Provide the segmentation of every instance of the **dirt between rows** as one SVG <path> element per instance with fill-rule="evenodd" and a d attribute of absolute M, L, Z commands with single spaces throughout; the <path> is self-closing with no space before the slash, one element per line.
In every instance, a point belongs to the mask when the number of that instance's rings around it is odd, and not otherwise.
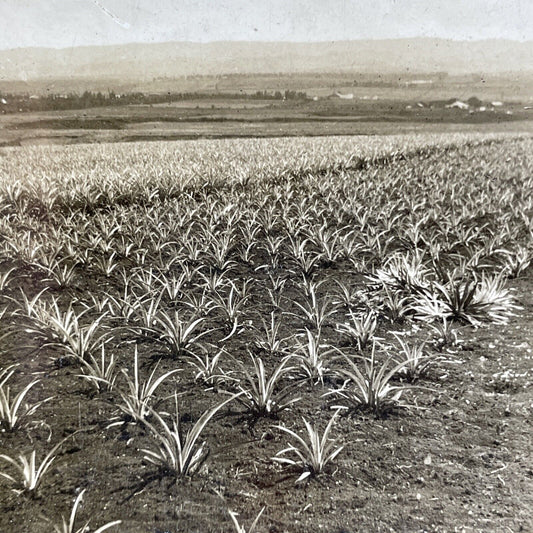
<path fill-rule="evenodd" d="M 32 401 L 53 395 L 31 418 L 32 422 L 24 429 L 0 433 L 0 453 L 11 454 L 36 448 L 38 459 L 59 439 L 68 437 L 35 498 L 18 497 L 0 479 L 0 532 L 53 532 L 49 519 L 58 525 L 61 515 L 68 516 L 75 496 L 87 488 L 79 519 L 91 520 L 91 531 L 110 520 L 123 520 L 112 532 L 233 532 L 229 510 L 239 513 L 239 521 L 247 528 L 264 507 L 256 531 L 276 533 L 383 531 L 436 532 L 522 532 L 533 531 L 532 389 L 533 377 L 533 273 L 531 267 L 521 279 L 510 281 L 522 310 L 508 325 L 461 329 L 461 342 L 404 400 L 405 406 L 380 419 L 364 413 L 338 419 L 331 434 L 345 448 L 324 474 L 307 483 L 295 484 L 299 472 L 276 465 L 271 458 L 288 443 L 288 438 L 273 426 L 280 423 L 302 430 L 302 416 L 324 428 L 331 415 L 321 385 L 306 385 L 298 392 L 302 399 L 276 419 L 249 420 L 235 404 L 222 411 L 204 432 L 211 453 L 198 475 L 180 480 L 159 476 L 155 467 L 144 460 L 142 450 L 153 442 L 139 425 L 105 428 L 116 414 L 117 397 L 111 393 L 97 395 L 75 367 L 58 365 L 54 350 L 25 348 L 33 342 L 22 330 L 3 342 L 0 367 L 19 361 L 21 373 L 41 379 L 29 396 Z M 179 366 L 184 370 L 161 387 L 162 398 L 179 390 L 182 421 L 195 420 L 201 412 L 226 398 L 221 392 L 193 382 L 193 368 L 167 358 L 160 361 L 159 373 Z M 150 343 L 139 346 L 143 365 L 151 368 L 161 354 Z M 117 358 L 131 361 L 132 346 L 127 344 L 117 347 Z M 241 343 L 233 343 L 234 357 L 245 357 Z M 260 296 L 251 303 L 261 311 Z"/>

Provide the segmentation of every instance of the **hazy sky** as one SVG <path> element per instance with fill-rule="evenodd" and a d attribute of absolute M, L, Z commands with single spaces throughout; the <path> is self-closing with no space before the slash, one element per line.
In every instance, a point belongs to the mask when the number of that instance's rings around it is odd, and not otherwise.
<path fill-rule="evenodd" d="M 268 41 L 318 41 L 425 36 L 467 40 L 499 37 L 516 40 L 533 40 L 533 0 L 241 0 L 0 0 L 0 49 L 33 46 L 59 47 L 134 42 L 245 40 Z"/>

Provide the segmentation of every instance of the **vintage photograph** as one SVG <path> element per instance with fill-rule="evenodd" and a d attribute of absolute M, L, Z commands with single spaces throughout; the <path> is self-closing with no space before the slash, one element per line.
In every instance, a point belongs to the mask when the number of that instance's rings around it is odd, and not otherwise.
<path fill-rule="evenodd" d="M 533 3 L 528 0 L 219 0 L 0 0 L 0 532 L 5 533 L 497 533 L 533 532 Z"/>

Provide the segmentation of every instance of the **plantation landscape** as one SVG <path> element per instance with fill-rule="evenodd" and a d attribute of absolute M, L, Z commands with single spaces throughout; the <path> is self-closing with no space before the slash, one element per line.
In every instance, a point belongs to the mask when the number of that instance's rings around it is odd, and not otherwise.
<path fill-rule="evenodd" d="M 533 301 L 533 140 L 529 133 L 500 132 L 209 140 L 0 148 L 0 532 L 196 532 L 513 531 L 533 531 L 532 399 Z"/>

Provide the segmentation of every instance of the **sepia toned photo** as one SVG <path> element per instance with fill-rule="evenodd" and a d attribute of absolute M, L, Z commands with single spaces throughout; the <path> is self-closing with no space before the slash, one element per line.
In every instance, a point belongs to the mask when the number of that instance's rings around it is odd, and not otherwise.
<path fill-rule="evenodd" d="M 0 533 L 502 533 L 533 532 L 533 3 L 526 0 L 327 0 L 0 0 Z"/>

